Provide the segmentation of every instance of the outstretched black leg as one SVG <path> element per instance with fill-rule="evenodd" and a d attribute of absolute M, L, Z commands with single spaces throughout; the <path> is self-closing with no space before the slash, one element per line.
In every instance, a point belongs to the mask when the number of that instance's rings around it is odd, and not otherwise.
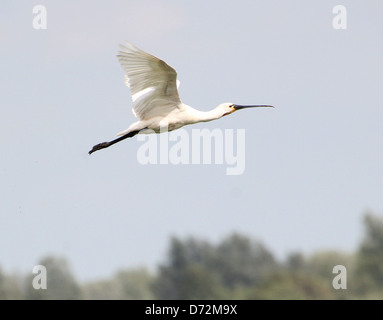
<path fill-rule="evenodd" d="M 106 148 L 107 148 L 112 145 L 125 139 L 128 138 L 132 137 L 139 133 L 140 130 L 136 130 L 136 131 L 129 132 L 129 133 L 109 142 L 106 142 L 100 143 L 92 147 L 94 148 L 87 153 L 91 154 L 96 151 Z"/>

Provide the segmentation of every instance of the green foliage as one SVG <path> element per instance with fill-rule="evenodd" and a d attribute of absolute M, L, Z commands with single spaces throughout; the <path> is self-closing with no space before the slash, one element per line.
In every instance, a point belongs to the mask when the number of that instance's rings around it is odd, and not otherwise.
<path fill-rule="evenodd" d="M 118 300 L 127 299 L 138 300 L 153 299 L 154 297 L 152 293 L 151 286 L 153 281 L 153 277 L 146 269 L 142 268 L 137 270 L 120 271 L 110 280 L 97 281 L 86 284 L 83 287 L 83 295 L 85 299 L 90 299 L 95 300 L 104 299 Z"/>
<path fill-rule="evenodd" d="M 184 239 L 172 238 L 167 257 L 155 275 L 144 268 L 129 270 L 121 270 L 108 279 L 79 284 L 73 276 L 65 259 L 51 256 L 43 259 L 38 263 L 47 268 L 47 289 L 35 290 L 31 284 L 36 275 L 31 273 L 27 276 L 7 275 L 0 269 L 0 299 L 128 299 L 298 299 L 383 299 L 383 218 L 367 214 L 364 219 L 365 233 L 356 253 L 348 254 L 332 250 L 319 252 L 309 255 L 304 255 L 298 252 L 291 253 L 284 262 L 278 262 L 263 244 L 238 234 L 234 234 L 215 244 L 193 238 Z M 333 272 L 333 268 L 338 265 L 345 266 L 347 271 L 347 290 L 335 290 L 332 285 L 333 280 L 338 274 Z"/>
<path fill-rule="evenodd" d="M 81 290 L 79 285 L 73 276 L 65 259 L 52 257 L 46 257 L 39 262 L 39 265 L 45 266 L 47 270 L 47 285 L 48 289 L 41 289 L 37 290 L 32 287 L 32 282 L 35 275 L 31 274 L 26 280 L 25 285 L 25 299 L 38 300 L 72 300 L 81 298 Z"/>
<path fill-rule="evenodd" d="M 253 294 L 248 298 L 253 299 L 275 299 L 282 300 L 325 299 L 334 299 L 334 289 L 329 285 L 329 281 L 313 275 L 302 272 L 278 272 L 267 277 L 260 286 L 255 288 Z"/>
<path fill-rule="evenodd" d="M 16 277 L 8 276 L 4 275 L 1 269 L 0 270 L 0 300 L 11 300 L 22 299 L 22 293 Z"/>
<path fill-rule="evenodd" d="M 184 242 L 174 238 L 171 241 L 169 253 L 169 260 L 166 265 L 160 266 L 158 278 L 153 287 L 156 297 L 162 299 L 198 299 L 199 295 L 202 299 L 206 299 L 217 291 L 220 285 L 218 277 L 213 273 L 206 272 L 205 264 L 211 264 L 215 257 L 215 253 L 212 246 L 206 242 L 193 239 L 189 239 Z"/>
<path fill-rule="evenodd" d="M 270 252 L 260 242 L 252 242 L 247 237 L 234 234 L 216 246 L 212 246 L 206 242 L 200 241 L 190 238 L 183 242 L 175 238 L 171 240 L 168 263 L 160 267 L 159 276 L 154 290 L 158 299 L 216 299 L 231 298 L 230 291 L 242 292 L 245 290 L 238 290 L 239 287 L 244 287 L 245 289 L 249 286 L 257 285 L 265 275 L 276 269 L 278 265 Z"/>
<path fill-rule="evenodd" d="M 252 242 L 249 238 L 235 234 L 234 234 L 223 241 L 217 248 L 217 255 L 216 266 L 220 272 L 223 283 L 230 288 L 240 285 L 246 286 L 250 283 L 256 285 L 260 283 L 264 276 L 278 268 L 278 266 L 272 254 L 259 242 Z"/>
<path fill-rule="evenodd" d="M 341 265 L 345 266 L 347 268 L 349 275 L 349 281 L 350 279 L 350 273 L 354 271 L 355 267 L 354 255 L 342 253 L 337 251 L 332 250 L 328 251 L 317 252 L 308 257 L 305 264 L 308 271 L 309 269 L 311 273 L 324 278 L 328 278 L 333 275 L 332 271 L 334 266 Z"/>
<path fill-rule="evenodd" d="M 358 276 L 358 292 L 361 294 L 367 294 L 367 292 L 371 290 L 375 292 L 373 296 L 378 296 L 382 297 L 383 279 L 383 217 L 375 217 L 367 213 L 364 218 L 365 234 L 361 244 L 357 253 L 357 261 L 356 272 Z"/>

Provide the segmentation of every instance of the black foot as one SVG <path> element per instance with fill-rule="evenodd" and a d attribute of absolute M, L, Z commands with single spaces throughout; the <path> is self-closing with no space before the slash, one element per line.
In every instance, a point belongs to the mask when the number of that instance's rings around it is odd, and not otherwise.
<path fill-rule="evenodd" d="M 110 146 L 110 143 L 108 142 L 102 142 L 104 143 L 100 143 L 94 146 L 93 147 L 91 151 L 90 149 L 89 153 L 88 151 L 89 155 L 96 151 L 100 150 L 101 149 L 106 148 Z"/>

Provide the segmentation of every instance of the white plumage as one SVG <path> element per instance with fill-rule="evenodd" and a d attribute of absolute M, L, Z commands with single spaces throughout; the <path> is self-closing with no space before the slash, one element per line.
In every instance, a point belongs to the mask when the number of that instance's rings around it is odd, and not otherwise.
<path fill-rule="evenodd" d="M 159 133 L 165 131 L 171 131 L 179 128 L 185 125 L 214 120 L 240 109 L 252 107 L 273 107 L 269 105 L 260 105 L 242 106 L 231 103 L 225 103 L 221 104 L 212 110 L 207 112 L 199 111 L 181 102 L 178 92 L 179 81 L 177 79 L 177 72 L 170 66 L 162 60 L 145 52 L 128 42 L 120 46 L 121 50 L 117 56 L 121 65 L 125 72 L 125 84 L 130 88 L 133 104 L 133 114 L 140 120 L 134 123 L 127 129 L 117 134 L 120 137 L 109 142 L 105 142 L 95 145 L 89 153 L 90 154 L 96 151 L 110 146 L 122 140 L 133 136 L 140 133 Z"/>
<path fill-rule="evenodd" d="M 147 120 L 159 116 L 165 116 L 175 109 L 179 107 L 181 103 L 178 93 L 177 86 L 177 74 L 175 70 L 163 61 L 153 56 L 126 42 L 126 45 L 120 45 L 121 50 L 117 56 L 121 65 L 125 72 L 125 82 L 130 89 L 133 100 L 133 113 L 141 120 Z"/>

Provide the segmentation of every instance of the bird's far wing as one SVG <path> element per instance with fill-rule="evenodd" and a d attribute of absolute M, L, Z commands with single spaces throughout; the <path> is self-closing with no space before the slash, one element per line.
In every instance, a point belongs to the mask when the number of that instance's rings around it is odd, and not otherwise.
<path fill-rule="evenodd" d="M 117 56 L 126 74 L 125 79 L 126 85 L 130 88 L 133 102 L 133 112 L 140 120 L 144 120 L 159 116 L 165 116 L 181 104 L 177 89 L 177 75 L 176 71 L 162 60 L 145 52 L 134 46 L 127 41 L 124 45 L 120 45 L 121 50 Z"/>

